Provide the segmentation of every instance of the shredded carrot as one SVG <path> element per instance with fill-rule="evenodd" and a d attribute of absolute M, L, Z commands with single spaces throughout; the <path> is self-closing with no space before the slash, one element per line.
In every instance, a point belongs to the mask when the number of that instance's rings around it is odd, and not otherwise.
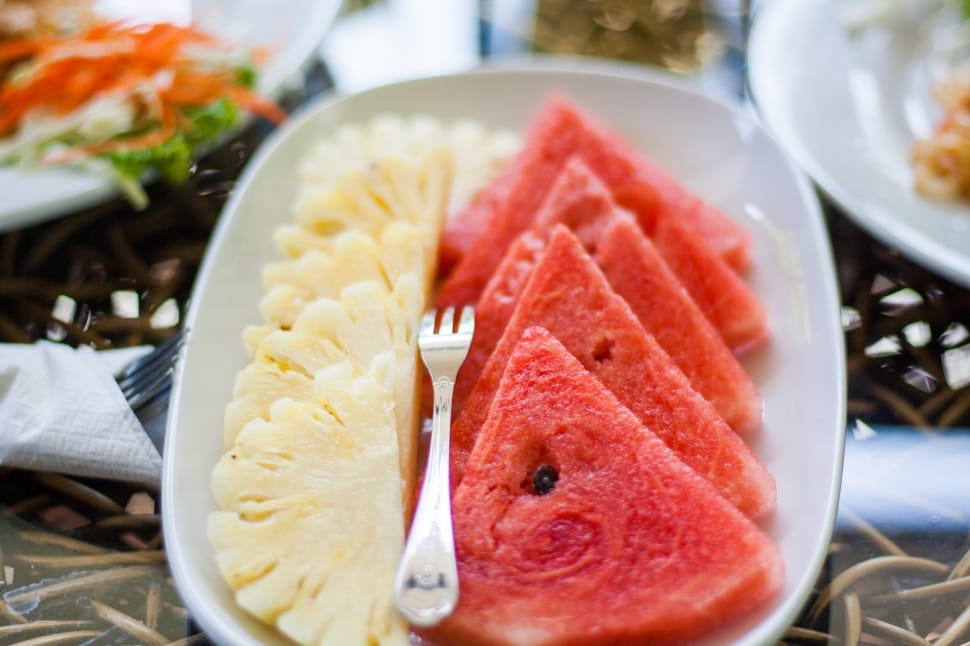
<path fill-rule="evenodd" d="M 192 27 L 184 27 L 169 23 L 141 24 L 106 21 L 73 38 L 21 38 L 0 43 L 0 63 L 25 60 L 24 72 L 16 79 L 9 79 L 0 86 L 0 138 L 14 132 L 25 115 L 34 111 L 68 115 L 102 94 L 125 96 L 135 99 L 140 111 L 142 134 L 80 146 L 57 157 L 72 161 L 87 155 L 151 147 L 171 137 L 186 120 L 181 110 L 188 107 L 208 105 L 227 97 L 249 112 L 277 122 L 286 114 L 274 103 L 239 85 L 237 70 L 213 70 L 211 65 L 195 63 L 194 50 L 207 47 L 218 48 L 224 46 L 212 36 Z"/>
<path fill-rule="evenodd" d="M 278 124 L 286 115 L 284 111 L 276 104 L 268 100 L 245 88 L 239 87 L 234 87 L 229 89 L 229 95 L 232 100 L 250 111 Z"/>
<path fill-rule="evenodd" d="M 34 55 L 51 45 L 53 39 L 36 37 L 38 38 L 22 38 L 10 39 L 0 42 L 0 62 L 7 62 Z"/>
<path fill-rule="evenodd" d="M 226 96 L 231 85 L 231 81 L 218 74 L 184 73 L 176 73 L 170 87 L 159 91 L 163 102 L 179 105 L 205 105 Z"/>

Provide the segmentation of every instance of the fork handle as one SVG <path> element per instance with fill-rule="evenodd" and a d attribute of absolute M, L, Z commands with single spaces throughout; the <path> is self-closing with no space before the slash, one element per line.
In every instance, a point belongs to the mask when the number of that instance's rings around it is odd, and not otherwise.
<path fill-rule="evenodd" d="M 452 397 L 455 381 L 444 376 L 433 381 L 434 401 L 431 438 L 427 465 L 419 499 L 395 582 L 395 603 L 402 615 L 411 623 L 418 626 L 431 626 L 440 622 L 452 612 L 458 600 L 458 581 L 453 532 L 450 493 L 450 434 Z"/>

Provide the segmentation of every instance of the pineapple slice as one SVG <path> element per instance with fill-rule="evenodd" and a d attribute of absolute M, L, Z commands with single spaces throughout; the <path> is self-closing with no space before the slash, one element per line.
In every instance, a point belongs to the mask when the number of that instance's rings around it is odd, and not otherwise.
<path fill-rule="evenodd" d="M 441 227 L 448 199 L 452 170 L 451 156 L 447 150 L 438 149 L 429 152 L 419 164 L 396 158 L 381 159 L 364 170 L 345 173 L 335 185 L 322 188 L 308 187 L 299 194 L 294 211 L 297 222 L 304 230 L 323 236 L 333 236 L 348 230 L 355 230 L 376 237 L 391 221 L 403 221 L 422 226 L 430 239 L 436 239 Z"/>
<path fill-rule="evenodd" d="M 422 290 L 414 276 L 409 274 L 400 278 L 392 292 L 386 293 L 381 284 L 371 281 L 354 283 L 342 289 L 339 301 L 324 298 L 313 302 L 297 319 L 292 329 L 273 331 L 264 337 L 254 356 L 257 362 L 271 362 L 301 371 L 311 377 L 322 368 L 345 358 L 360 372 L 367 370 L 375 354 L 393 348 L 399 342 L 414 350 L 415 324 L 420 316 L 424 299 Z"/>
<path fill-rule="evenodd" d="M 455 171 L 450 193 L 450 202 L 447 209 L 448 213 L 456 213 L 472 200 L 482 188 L 496 178 L 503 167 L 521 149 L 521 140 L 519 134 L 512 131 L 490 131 L 480 122 L 469 120 L 461 120 L 452 125 L 448 132 L 445 147 L 452 151 Z"/>
<path fill-rule="evenodd" d="M 326 236 L 314 233 L 294 224 L 279 226 L 274 234 L 277 245 L 288 259 L 297 259 L 313 250 L 333 255 L 337 255 L 342 253 L 338 246 L 345 237 L 362 237 L 376 241 L 376 251 L 380 262 L 389 274 L 398 275 L 415 271 L 423 265 L 415 262 L 434 253 L 435 236 L 429 239 L 426 231 L 411 223 L 400 221 L 391 221 L 382 231 L 378 239 L 358 232 L 346 232 L 337 236 Z M 273 276 L 264 276 L 264 282 L 274 283 Z"/>
<path fill-rule="evenodd" d="M 430 291 L 437 255 L 437 241 L 443 222 L 451 175 L 451 156 L 446 150 L 430 151 L 419 163 L 409 163 L 399 159 L 388 159 L 375 162 L 369 169 L 344 174 L 336 185 L 321 189 L 306 189 L 296 207 L 298 226 L 285 228 L 277 236 L 277 242 L 291 258 L 267 266 L 264 270 L 264 283 L 267 293 L 259 306 L 268 323 L 288 328 L 309 302 L 320 297 L 332 297 L 343 286 L 357 281 L 382 278 L 389 283 L 405 273 L 413 273 L 424 278 L 425 288 Z"/>
<path fill-rule="evenodd" d="M 452 213 L 464 206 L 487 184 L 496 177 L 499 171 L 521 147 L 521 138 L 515 131 L 490 129 L 480 122 L 468 118 L 445 123 L 427 115 L 419 115 L 407 118 L 396 115 L 381 115 L 364 124 L 346 124 L 339 127 L 332 136 L 317 142 L 303 161 L 299 170 L 300 182 L 307 185 L 325 186 L 334 183 L 334 177 L 347 170 L 367 168 L 374 160 L 388 157 L 419 158 L 432 148 L 445 148 L 453 153 L 454 171 L 447 212 Z"/>
<path fill-rule="evenodd" d="M 253 351 L 254 361 L 237 375 L 232 401 L 226 407 L 224 439 L 228 447 L 242 427 L 255 418 L 267 418 L 271 405 L 292 389 L 288 396 L 299 401 L 310 401 L 309 384 L 320 369 L 344 360 L 349 361 L 360 374 L 366 371 L 377 353 L 392 349 L 398 352 L 401 368 L 409 375 L 416 370 L 408 365 L 416 363 L 415 326 L 423 306 L 423 292 L 414 276 L 406 275 L 399 279 L 392 293 L 387 293 L 381 283 L 370 281 L 353 283 L 341 291 L 340 300 L 320 299 L 308 306 L 287 331 L 265 326 L 249 326 L 246 336 L 260 340 Z M 409 446 L 414 443 L 408 439 L 412 432 L 402 427 L 400 433 L 402 442 Z M 402 402 L 411 402 L 413 393 L 398 389 Z M 410 465 L 412 449 L 401 451 Z M 406 418 L 401 424 L 416 424 L 416 420 Z"/>
<path fill-rule="evenodd" d="M 219 461 L 212 475 L 213 491 L 222 510 L 211 513 L 207 534 L 215 549 L 218 566 L 242 607 L 300 644 L 408 644 L 408 627 L 391 607 L 393 576 L 404 542 L 404 516 L 398 479 L 386 477 L 398 465 L 394 395 L 382 385 L 396 360 L 389 351 L 375 358 L 372 373 L 360 375 L 348 360 L 322 369 L 315 378 L 315 403 L 304 403 L 285 398 L 273 403 L 268 420 L 255 419 L 241 430 L 232 449 Z"/>
<path fill-rule="evenodd" d="M 244 326 L 242 336 L 243 344 L 250 357 L 253 357 L 256 353 L 259 345 L 265 337 L 277 328 L 272 326 L 251 324 Z"/>
<path fill-rule="evenodd" d="M 358 232 L 346 232 L 334 237 L 317 236 L 294 226 L 284 237 L 295 245 L 306 245 L 299 255 L 265 266 L 263 275 L 266 294 L 259 306 L 266 321 L 282 328 L 291 327 L 302 310 L 310 303 L 321 298 L 336 298 L 344 286 L 361 281 L 372 280 L 382 282 L 389 291 L 399 278 L 407 274 L 422 277 L 425 293 L 429 293 L 433 276 L 433 264 L 436 256 L 435 237 L 429 237 L 423 228 L 406 222 L 392 222 L 382 231 L 379 240 Z"/>
<path fill-rule="evenodd" d="M 298 258 L 267 264 L 263 270 L 264 287 L 266 294 L 260 304 L 260 309 L 266 321 L 284 328 L 291 327 L 302 310 L 310 303 L 320 298 L 337 298 L 344 286 L 363 281 L 385 281 L 386 277 L 380 258 L 380 250 L 370 236 L 355 232 L 347 232 L 332 242 L 332 251 L 311 250 Z"/>
<path fill-rule="evenodd" d="M 287 398 L 302 402 L 313 401 L 313 379 L 304 372 L 292 369 L 288 366 L 265 361 L 249 363 L 236 377 L 232 400 L 226 407 L 224 414 L 224 447 L 229 448 L 236 439 L 241 429 L 254 420 L 268 418 L 270 408 L 276 401 Z"/>

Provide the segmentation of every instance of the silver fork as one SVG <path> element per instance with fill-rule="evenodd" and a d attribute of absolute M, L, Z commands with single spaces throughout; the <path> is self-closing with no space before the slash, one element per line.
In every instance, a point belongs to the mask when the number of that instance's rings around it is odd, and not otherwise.
<path fill-rule="evenodd" d="M 128 364 L 115 378 L 131 409 L 141 421 L 145 422 L 163 411 L 167 404 L 176 362 L 185 338 L 185 329 L 181 328 L 173 335 L 158 345 L 151 351 Z"/>
<path fill-rule="evenodd" d="M 474 333 L 474 310 L 470 307 L 464 307 L 456 331 L 454 325 L 455 308 L 447 308 L 441 315 L 440 326 L 436 327 L 436 311 L 425 313 L 418 337 L 418 344 L 423 361 L 431 377 L 434 391 L 434 402 L 430 448 L 421 492 L 395 582 L 395 604 L 404 617 L 412 624 L 420 626 L 435 625 L 449 615 L 457 603 L 459 587 L 455 554 L 450 491 L 450 435 L 452 396 L 457 373 L 467 355 Z"/>

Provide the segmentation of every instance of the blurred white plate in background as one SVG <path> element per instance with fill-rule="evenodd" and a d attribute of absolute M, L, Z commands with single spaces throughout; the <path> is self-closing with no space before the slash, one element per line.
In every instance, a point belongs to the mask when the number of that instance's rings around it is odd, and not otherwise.
<path fill-rule="evenodd" d="M 749 74 L 751 90 L 764 121 L 799 164 L 845 212 L 872 235 L 948 279 L 970 288 L 970 204 L 939 202 L 919 196 L 913 188 L 909 151 L 915 138 L 929 135 L 940 114 L 931 96 L 933 80 L 929 48 L 918 25 L 906 22 L 893 29 L 875 27 L 852 38 L 841 19 L 846 0 L 788 0 L 758 3 L 749 46 Z"/>
<path fill-rule="evenodd" d="M 95 7 L 111 17 L 134 16 L 183 22 L 188 17 L 204 29 L 222 37 L 240 42 L 246 46 L 266 48 L 271 54 L 260 71 L 259 90 L 273 97 L 295 76 L 313 55 L 340 8 L 341 0 L 170 0 L 154 0 L 150 2 L 117 0 L 99 0 Z M 119 194 L 114 185 L 102 177 L 68 169 L 29 171 L 0 167 L 0 232 L 47 220 L 100 202 Z"/>

